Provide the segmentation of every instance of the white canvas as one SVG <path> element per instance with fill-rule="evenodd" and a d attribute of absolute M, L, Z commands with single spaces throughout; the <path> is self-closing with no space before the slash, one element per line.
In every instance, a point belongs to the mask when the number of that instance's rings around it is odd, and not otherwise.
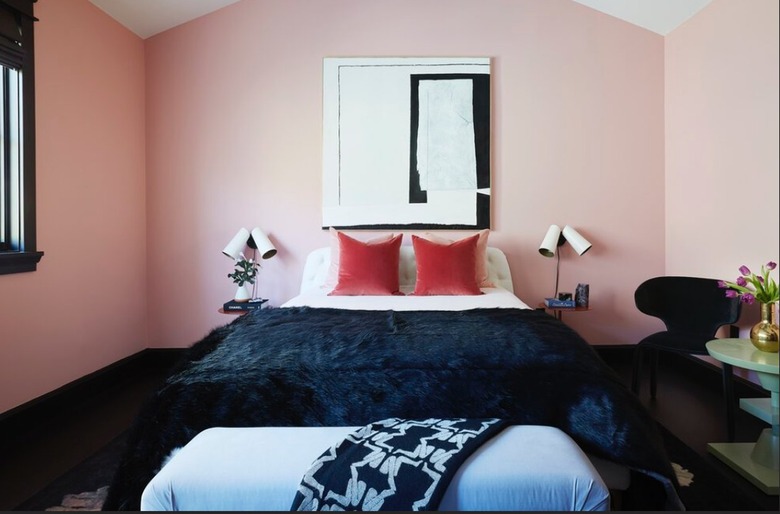
<path fill-rule="evenodd" d="M 388 227 L 476 227 L 479 221 L 476 206 L 477 191 L 489 196 L 489 187 L 478 188 L 474 119 L 472 115 L 473 76 L 489 79 L 490 67 L 489 58 L 325 58 L 323 70 L 323 227 L 357 228 Z M 425 195 L 423 201 L 410 201 L 410 173 L 420 170 L 419 188 Z M 419 80 L 419 95 L 412 99 L 413 91 L 415 80 Z"/>

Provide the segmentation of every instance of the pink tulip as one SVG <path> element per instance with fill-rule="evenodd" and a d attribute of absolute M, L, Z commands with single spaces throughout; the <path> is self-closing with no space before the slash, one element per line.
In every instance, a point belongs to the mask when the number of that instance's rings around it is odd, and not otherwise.
<path fill-rule="evenodd" d="M 740 276 L 741 277 L 738 277 L 736 281 L 737 285 L 744 287 L 747 285 L 747 282 L 744 277 Z"/>
<path fill-rule="evenodd" d="M 736 291 L 732 289 L 730 289 L 725 292 L 726 297 L 731 298 L 737 298 L 739 295 L 740 294 Z"/>
<path fill-rule="evenodd" d="M 717 283 L 719 288 L 723 288 L 725 289 L 729 288 L 728 284 L 724 281 L 719 279 Z"/>
<path fill-rule="evenodd" d="M 739 268 L 740 273 L 744 276 L 749 276 L 751 273 L 748 267 L 744 265 Z"/>
<path fill-rule="evenodd" d="M 746 294 L 742 295 L 741 301 L 749 305 L 751 305 L 755 302 L 755 298 L 753 295 L 749 293 L 744 293 Z"/>
<path fill-rule="evenodd" d="M 771 262 L 767 263 L 766 268 L 771 271 L 775 269 L 777 265 L 777 263 L 770 261 Z"/>

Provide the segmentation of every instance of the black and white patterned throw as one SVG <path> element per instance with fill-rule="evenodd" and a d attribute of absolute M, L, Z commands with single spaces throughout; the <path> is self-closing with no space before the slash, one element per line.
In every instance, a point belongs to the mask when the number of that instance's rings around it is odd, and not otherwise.
<path fill-rule="evenodd" d="M 363 427 L 326 451 L 316 460 L 304 476 L 290 510 L 381 510 L 404 511 L 435 510 L 454 475 L 463 461 L 485 442 L 508 425 L 508 421 L 500 419 L 471 419 L 461 418 L 416 420 L 388 418 Z"/>

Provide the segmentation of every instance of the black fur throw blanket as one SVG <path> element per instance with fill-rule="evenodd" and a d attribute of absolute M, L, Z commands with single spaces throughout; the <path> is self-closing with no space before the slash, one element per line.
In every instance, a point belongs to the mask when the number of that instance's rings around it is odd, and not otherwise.
<path fill-rule="evenodd" d="M 174 448 L 183 446 L 202 430 L 212 427 L 287 426 L 361 426 L 386 418 L 505 418 L 512 424 L 554 425 L 570 435 L 584 451 L 629 467 L 632 471 L 631 488 L 623 495 L 623 507 L 649 510 L 680 509 L 675 476 L 655 423 L 640 403 L 583 339 L 561 322 L 541 311 L 510 309 L 479 309 L 467 311 L 362 311 L 304 308 L 257 309 L 214 331 L 194 345 L 136 417 L 103 510 L 139 510 L 141 493 Z"/>

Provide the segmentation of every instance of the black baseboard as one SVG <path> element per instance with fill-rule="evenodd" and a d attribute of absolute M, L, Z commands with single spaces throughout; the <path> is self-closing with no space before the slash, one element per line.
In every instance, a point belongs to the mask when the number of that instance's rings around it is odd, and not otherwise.
<path fill-rule="evenodd" d="M 171 368 L 186 349 L 146 349 L 118 361 L 10 410 L 0 414 L 0 434 L 4 434 L 0 441 L 0 454 L 10 444 L 16 444 L 29 438 L 36 427 L 47 427 L 49 421 L 89 403 L 105 391 L 119 387 L 141 375 L 152 372 L 157 373 Z"/>

